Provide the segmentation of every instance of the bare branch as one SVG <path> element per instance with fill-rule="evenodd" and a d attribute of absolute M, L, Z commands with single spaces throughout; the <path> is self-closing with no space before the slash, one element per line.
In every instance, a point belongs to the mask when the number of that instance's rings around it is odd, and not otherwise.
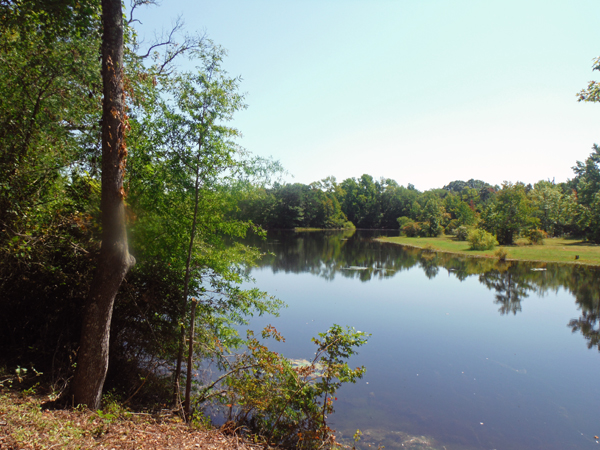
<path fill-rule="evenodd" d="M 184 27 L 184 22 L 180 16 L 175 19 L 168 34 L 163 30 L 160 35 L 155 34 L 154 41 L 148 48 L 145 54 L 138 56 L 142 60 L 152 56 L 158 49 L 162 49 L 162 55 L 158 56 L 159 61 L 156 66 L 156 70 L 159 75 L 164 73 L 169 74 L 172 62 L 179 56 L 191 51 L 202 49 L 206 37 L 205 33 L 196 35 L 182 34 Z M 156 4 L 154 0 L 133 0 L 138 4 Z M 176 42 L 179 35 L 182 43 Z"/>
<path fill-rule="evenodd" d="M 180 15 L 173 24 L 171 30 L 168 35 L 168 39 L 164 40 L 164 30 L 161 35 L 159 39 L 155 34 L 155 39 L 156 43 L 150 46 L 146 54 L 139 57 L 142 59 L 144 59 L 151 55 L 153 50 L 159 47 L 172 45 L 176 45 L 173 39 L 175 34 L 182 29 L 184 24 Z"/>
<path fill-rule="evenodd" d="M 133 14 L 135 9 L 139 6 L 144 5 L 151 5 L 160 6 L 160 3 L 156 0 L 132 0 L 131 3 L 131 7 L 129 17 L 127 24 L 130 24 L 134 22 L 143 23 L 139 20 L 133 18 Z"/>

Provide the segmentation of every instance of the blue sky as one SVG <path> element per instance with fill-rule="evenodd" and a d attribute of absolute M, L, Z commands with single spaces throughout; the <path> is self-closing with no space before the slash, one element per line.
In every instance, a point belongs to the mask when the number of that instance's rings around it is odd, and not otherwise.
<path fill-rule="evenodd" d="M 594 57 L 600 56 L 600 3 L 596 0 L 393 0 L 163 0 L 162 5 L 138 10 L 138 34 L 147 42 L 181 15 L 188 32 L 200 31 L 229 51 L 224 65 L 231 75 L 240 75 L 248 109 L 237 114 L 234 124 L 244 134 L 240 144 L 253 153 L 279 160 L 291 175 L 286 181 L 308 183 L 333 175 L 340 181 L 367 173 L 377 178 L 392 178 L 404 185 L 411 183 L 421 190 L 440 187 L 454 180 L 476 178 L 498 185 L 505 181 L 532 183 L 544 179 L 563 181 L 573 176 L 572 165 L 590 155 L 592 143 L 600 142 L 600 105 L 577 102 L 576 95 L 590 80 L 600 78 L 591 70 Z"/>

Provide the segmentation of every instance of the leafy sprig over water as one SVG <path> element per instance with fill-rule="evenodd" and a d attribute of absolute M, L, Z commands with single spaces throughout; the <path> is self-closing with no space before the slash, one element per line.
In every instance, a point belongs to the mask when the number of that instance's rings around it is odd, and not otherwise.
<path fill-rule="evenodd" d="M 238 356 L 219 389 L 205 392 L 205 398 L 218 393 L 217 397 L 228 409 L 228 420 L 242 425 L 265 441 L 266 445 L 291 446 L 302 448 L 314 448 L 335 444 L 334 431 L 327 424 L 328 415 L 334 412 L 335 393 L 343 383 L 354 383 L 363 376 L 366 370 L 364 366 L 351 369 L 347 360 L 357 353 L 357 348 L 365 344 L 369 335 L 350 327 L 345 328 L 334 324 L 330 329 L 311 340 L 318 346 L 313 360 L 290 360 L 270 350 L 255 337 L 252 331 L 248 332 L 248 352 Z M 283 341 L 284 339 L 274 327 L 268 326 L 262 331 L 262 337 Z"/>

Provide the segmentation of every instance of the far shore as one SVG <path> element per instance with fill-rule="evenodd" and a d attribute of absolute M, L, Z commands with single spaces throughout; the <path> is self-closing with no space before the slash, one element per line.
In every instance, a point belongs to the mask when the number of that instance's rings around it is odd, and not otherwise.
<path fill-rule="evenodd" d="M 446 253 L 476 257 L 497 259 L 495 252 L 500 248 L 504 249 L 507 253 L 506 261 L 515 260 L 522 261 L 563 263 L 600 266 L 600 245 L 585 242 L 580 239 L 564 238 L 546 238 L 543 245 L 532 245 L 523 240 L 518 240 L 515 246 L 497 246 L 493 250 L 481 251 L 470 250 L 468 241 L 456 241 L 452 236 L 426 237 L 415 237 L 397 236 L 395 237 L 382 237 L 376 238 L 377 241 Z"/>

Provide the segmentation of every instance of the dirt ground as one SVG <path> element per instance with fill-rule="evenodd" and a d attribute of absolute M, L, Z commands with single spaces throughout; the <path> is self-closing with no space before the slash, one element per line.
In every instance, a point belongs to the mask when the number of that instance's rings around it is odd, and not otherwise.
<path fill-rule="evenodd" d="M 202 425 L 189 426 L 176 416 L 168 413 L 156 414 L 130 412 L 113 407 L 99 412 L 72 410 L 42 410 L 41 406 L 47 399 L 42 396 L 28 395 L 12 391 L 0 392 L 0 450 L 45 449 L 195 449 L 236 450 L 256 450 L 264 446 L 247 442 L 233 429 L 210 429 Z"/>

